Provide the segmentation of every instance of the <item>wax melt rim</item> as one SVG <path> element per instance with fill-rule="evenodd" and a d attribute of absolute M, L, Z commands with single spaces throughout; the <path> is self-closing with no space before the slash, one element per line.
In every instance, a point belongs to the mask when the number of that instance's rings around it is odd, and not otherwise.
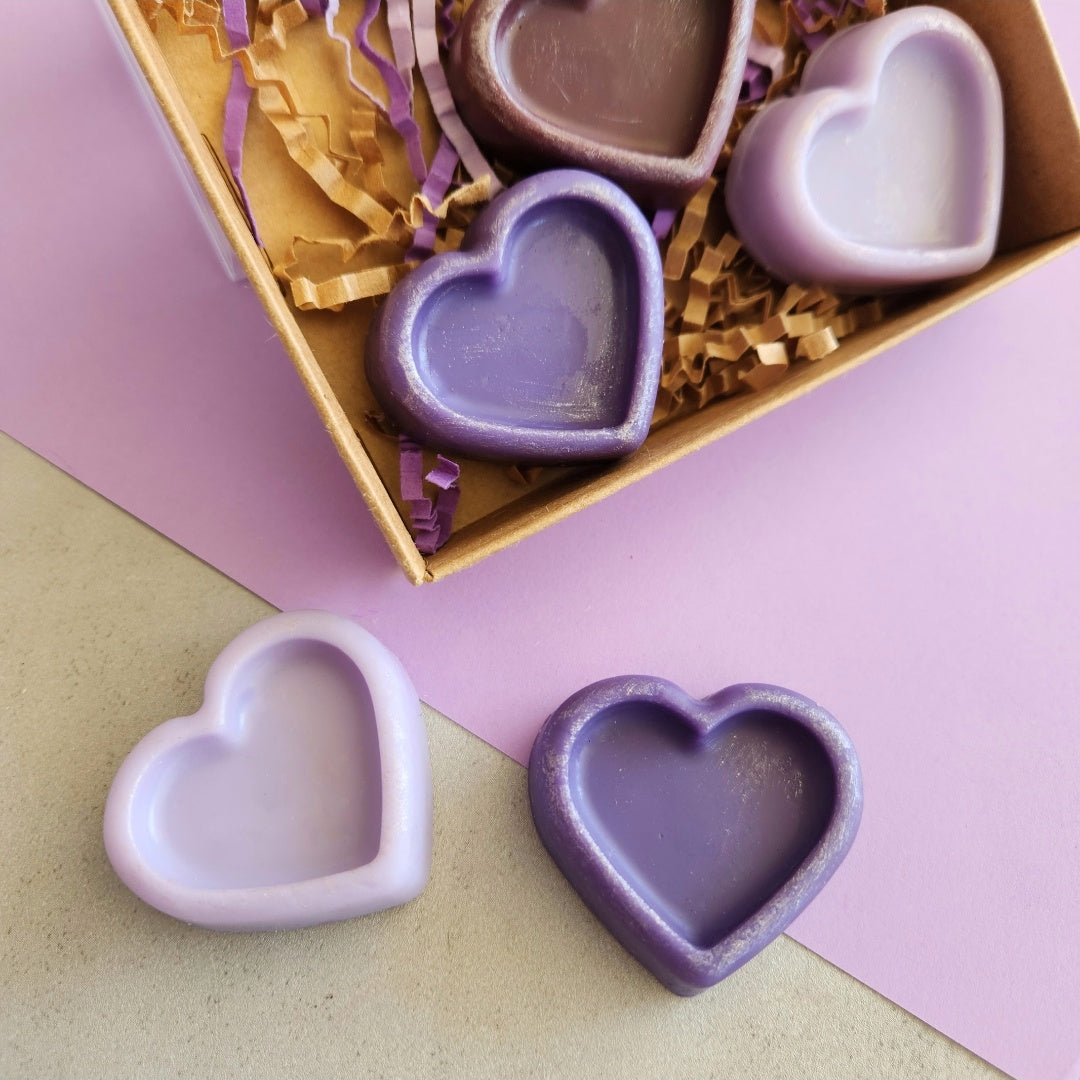
<path fill-rule="evenodd" d="M 460 108 L 472 115 L 480 106 L 500 129 L 501 139 L 487 141 L 514 154 L 518 137 L 507 135 L 510 130 L 521 132 L 539 156 L 600 173 L 624 187 L 631 194 L 655 206 L 684 203 L 709 178 L 722 151 L 739 98 L 753 24 L 755 0 L 731 0 L 731 16 L 724 59 L 702 128 L 691 151 L 683 155 L 656 154 L 609 145 L 575 134 L 533 113 L 504 87 L 497 69 L 497 39 L 501 25 L 511 8 L 525 0 L 474 0 L 461 23 L 450 58 L 450 84 Z"/>
<path fill-rule="evenodd" d="M 205 681 L 203 706 L 191 715 L 169 719 L 151 730 L 132 748 L 115 775 L 104 807 L 103 834 L 106 853 L 117 875 L 138 898 L 172 917 L 211 929 L 241 931 L 296 928 L 355 917 L 402 904 L 419 896 L 426 884 L 431 864 L 432 797 L 427 740 L 418 696 L 401 662 L 376 638 L 351 619 L 325 611 L 296 611 L 273 615 L 244 630 L 225 647 L 211 665 Z M 160 763 L 196 740 L 208 738 L 235 749 L 244 743 L 243 720 L 229 707 L 230 693 L 246 667 L 272 651 L 293 643 L 331 647 L 353 662 L 371 697 L 373 722 L 379 749 L 382 809 L 378 850 L 370 861 L 338 873 L 288 883 L 222 888 L 192 886 L 170 879 L 145 858 L 133 824 L 142 797 L 154 797 L 144 789 L 157 781 Z"/>
<path fill-rule="evenodd" d="M 560 168 L 526 177 L 499 195 L 469 224 L 460 250 L 443 252 L 429 257 L 394 288 L 378 310 L 365 342 L 365 371 L 374 395 L 401 429 L 426 442 L 430 431 L 438 431 L 435 448 L 493 460 L 556 462 L 609 460 L 627 455 L 640 447 L 648 434 L 661 372 L 664 329 L 664 286 L 658 245 L 647 220 L 627 193 L 606 178 L 581 170 Z M 540 206 L 566 200 L 591 207 L 621 230 L 633 263 L 627 271 L 638 281 L 638 312 L 626 377 L 630 387 L 625 418 L 619 424 L 586 428 L 552 428 L 505 424 L 459 413 L 443 403 L 422 375 L 413 350 L 413 337 L 427 305 L 462 276 L 497 277 L 506 248 L 524 219 Z"/>
<path fill-rule="evenodd" d="M 849 736 L 834 717 L 815 702 L 789 689 L 762 683 L 735 684 L 699 701 L 666 679 L 647 676 L 622 676 L 595 682 L 570 697 L 546 720 L 533 746 L 529 762 L 529 796 L 535 827 L 550 855 L 591 910 L 627 950 L 673 992 L 689 997 L 721 981 L 782 933 L 828 881 L 852 847 L 862 816 L 862 780 L 858 757 Z M 739 715 L 760 711 L 792 721 L 808 731 L 826 755 L 835 777 L 834 803 L 825 830 L 795 872 L 755 913 L 709 948 L 690 941 L 640 895 L 604 851 L 581 811 L 572 789 L 573 763 L 580 737 L 606 710 L 634 701 L 660 706 L 678 723 L 705 737 Z"/>
<path fill-rule="evenodd" d="M 950 11 L 931 5 L 914 5 L 841 30 L 810 56 L 798 91 L 761 108 L 749 121 L 735 146 L 725 185 L 725 202 L 735 230 L 755 259 L 774 277 L 787 282 L 811 282 L 842 291 L 862 293 L 900 287 L 910 288 L 976 273 L 993 258 L 1000 229 L 1004 186 L 1004 101 L 999 76 L 986 46 L 968 23 Z M 865 114 L 875 107 L 882 72 L 892 54 L 904 43 L 922 36 L 944 38 L 967 63 L 969 75 L 981 84 L 978 100 L 980 119 L 999 133 L 988 148 L 976 238 L 970 243 L 937 248 L 880 247 L 846 237 L 826 223 L 811 195 L 805 170 L 814 139 L 833 120 L 848 113 Z M 783 222 L 783 231 L 803 236 L 807 247 L 842 267 L 841 273 L 819 276 L 810 267 L 818 258 L 802 259 L 788 244 L 768 239 L 777 233 L 775 221 Z M 854 74 L 840 76 L 834 71 L 838 57 L 855 55 Z M 750 194 L 762 190 L 783 194 L 765 201 Z M 791 162 L 793 158 L 804 165 L 793 184 Z M 865 47 L 852 48 L 853 40 L 871 43 Z"/>

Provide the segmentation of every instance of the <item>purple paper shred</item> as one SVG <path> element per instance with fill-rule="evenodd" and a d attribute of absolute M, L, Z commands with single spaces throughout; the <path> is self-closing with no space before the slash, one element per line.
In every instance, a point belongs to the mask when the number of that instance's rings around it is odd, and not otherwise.
<path fill-rule="evenodd" d="M 740 104 L 755 104 L 764 100 L 771 85 L 783 72 L 786 60 L 784 51 L 781 47 L 764 42 L 756 34 L 751 36 L 748 51 L 748 58 L 740 94 Z"/>
<path fill-rule="evenodd" d="M 399 437 L 399 468 L 401 497 L 408 505 L 411 526 L 418 551 L 425 555 L 434 554 L 446 541 L 451 533 L 453 517 L 460 498 L 460 467 L 450 459 L 437 454 L 437 466 L 425 476 L 423 470 L 423 448 L 405 435 Z M 423 494 L 423 485 L 425 479 L 441 490 L 434 503 Z"/>
<path fill-rule="evenodd" d="M 343 46 L 346 54 L 345 74 L 353 89 L 364 97 L 381 113 L 389 117 L 396 128 L 399 126 L 394 121 L 390 113 L 400 114 L 400 105 L 395 105 L 393 83 L 387 83 L 391 101 L 389 106 L 354 77 L 348 58 L 351 48 L 350 41 L 336 30 L 336 20 L 340 6 L 340 0 L 322 0 L 322 12 L 326 33 L 333 40 Z M 396 70 L 391 63 L 379 54 L 371 50 L 374 55 L 365 54 L 380 70 L 383 75 L 382 64 L 386 64 L 393 71 L 395 80 L 400 81 Z M 410 164 L 416 167 L 410 146 Z M 358 27 L 358 40 L 361 33 Z M 422 153 L 419 161 L 423 163 Z"/>
<path fill-rule="evenodd" d="M 457 31 L 457 24 L 453 16 L 454 0 L 438 0 L 437 23 L 440 40 L 443 47 L 448 47 Z"/>
<path fill-rule="evenodd" d="M 410 104 L 413 91 L 413 68 L 416 61 L 411 14 L 410 0 L 387 0 L 387 21 L 394 63 L 410 95 Z"/>
<path fill-rule="evenodd" d="M 668 236 L 675 222 L 677 214 L 676 210 L 672 208 L 662 208 L 656 211 L 652 221 L 652 231 L 657 241 L 662 241 Z"/>
<path fill-rule="evenodd" d="M 425 479 L 443 491 L 448 491 L 459 481 L 461 469 L 458 464 L 440 454 L 437 458 L 437 466 L 426 475 Z"/>
<path fill-rule="evenodd" d="M 223 144 L 226 161 L 237 188 L 243 209 L 257 245 L 262 246 L 251 205 L 242 178 L 244 140 L 253 89 L 247 84 L 239 59 L 234 57 L 229 88 L 224 105 Z M 224 20 L 231 47 L 235 50 L 245 47 L 251 43 L 245 0 L 224 0 Z"/>
<path fill-rule="evenodd" d="M 748 60 L 744 73 L 739 98 L 739 104 L 755 104 L 764 100 L 773 81 L 773 74 L 770 68 L 754 60 Z"/>
<path fill-rule="evenodd" d="M 423 465 L 422 448 L 417 444 L 405 436 L 399 436 L 400 467 L 400 481 L 401 497 L 409 503 L 423 498 Z"/>
<path fill-rule="evenodd" d="M 355 39 L 357 47 L 361 53 L 376 69 L 386 85 L 389 96 L 389 105 L 386 111 L 391 124 L 398 131 L 405 143 L 411 170 L 418 183 L 423 184 L 428 174 L 421 143 L 420 130 L 412 111 L 412 85 L 407 85 L 397 66 L 371 45 L 368 35 L 370 27 L 380 11 L 382 0 L 366 0 L 363 15 L 356 28 Z"/>
<path fill-rule="evenodd" d="M 808 49 L 812 51 L 822 45 L 829 35 L 823 31 L 812 33 L 806 29 L 825 15 L 836 19 L 842 14 L 849 4 L 861 8 L 865 8 L 866 0 L 792 0 L 794 11 L 797 17 L 799 35 Z"/>
<path fill-rule="evenodd" d="M 442 202 L 452 182 L 459 160 L 457 152 L 445 135 L 441 135 L 440 140 L 421 193 L 435 206 Z M 431 254 L 434 248 L 438 221 L 435 215 L 425 209 L 423 223 L 414 235 L 413 244 L 406 258 L 411 261 L 419 261 Z"/>
<path fill-rule="evenodd" d="M 436 550 L 444 544 L 451 534 L 453 518 L 460 498 L 460 486 L 455 484 L 439 495 L 435 508 L 437 535 L 435 547 Z"/>
<path fill-rule="evenodd" d="M 502 189 L 502 185 L 472 135 L 459 116 L 443 69 L 438 34 L 438 17 L 440 9 L 433 0 L 412 0 L 413 23 L 417 62 L 426 87 L 431 104 L 442 130 L 458 152 L 465 171 L 476 180 L 486 175 L 490 178 L 489 194 L 493 197 Z"/>

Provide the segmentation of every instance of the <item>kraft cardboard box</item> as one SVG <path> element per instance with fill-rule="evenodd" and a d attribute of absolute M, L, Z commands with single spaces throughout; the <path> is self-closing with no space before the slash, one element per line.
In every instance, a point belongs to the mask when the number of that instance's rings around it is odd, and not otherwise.
<path fill-rule="evenodd" d="M 378 408 L 363 378 L 363 344 L 374 304 L 363 300 L 337 312 L 300 310 L 291 302 L 254 239 L 222 163 L 223 108 L 232 68 L 214 59 L 205 34 L 183 34 L 163 15 L 154 30 L 136 0 L 107 0 L 117 24 L 210 205 L 288 351 L 332 439 L 406 575 L 415 583 L 437 580 L 518 541 L 856 367 L 926 327 L 1080 243 L 1080 125 L 1036 0 L 939 0 L 972 25 L 990 50 L 1002 81 L 1006 112 L 1006 172 L 1004 206 L 998 253 L 990 265 L 971 279 L 923 291 L 891 306 L 888 318 L 845 338 L 838 349 L 816 363 L 795 364 L 771 386 L 718 400 L 655 428 L 640 451 L 618 462 L 590 468 L 549 468 L 528 482 L 503 465 L 463 461 L 462 496 L 451 537 L 433 556 L 421 556 L 410 534 L 398 488 L 398 443 L 371 421 Z M 330 235 L 345 228 L 340 212 L 288 158 L 273 127 L 253 107 L 247 123 L 245 181 L 266 250 L 284 250 L 297 233 L 297 217 Z M 301 81 L 306 103 L 331 117 L 338 108 L 341 72 L 342 46 L 323 35 L 297 35 Z M 429 161 L 435 147 L 437 128 L 425 95 L 419 92 L 416 108 Z"/>

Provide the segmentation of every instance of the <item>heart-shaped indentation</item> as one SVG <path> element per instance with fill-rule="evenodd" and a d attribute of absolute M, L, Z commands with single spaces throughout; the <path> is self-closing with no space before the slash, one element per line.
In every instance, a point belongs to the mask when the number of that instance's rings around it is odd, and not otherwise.
<path fill-rule="evenodd" d="M 811 701 L 778 687 L 737 685 L 699 703 L 665 680 L 634 677 L 600 682 L 574 696 L 550 718 L 536 741 L 530 763 L 530 796 L 538 832 L 559 866 L 596 914 L 632 953 L 674 991 L 689 995 L 719 981 L 781 933 L 831 876 L 853 842 L 861 810 L 861 784 L 855 750 L 835 720 Z"/>
<path fill-rule="evenodd" d="M 461 113 L 477 135 L 502 154 L 516 160 L 578 165 L 610 177 L 639 197 L 658 205 L 682 202 L 708 178 L 722 148 L 741 85 L 754 6 L 745 0 L 475 0 L 463 21 L 451 54 L 450 84 Z"/>
<path fill-rule="evenodd" d="M 531 112 L 577 135 L 609 145 L 653 154 L 680 156 L 691 152 L 702 130 L 724 62 L 731 13 L 727 6 L 702 0 L 593 0 L 587 4 L 570 0 L 526 0 L 506 20 L 499 42 L 499 59 L 508 90 Z"/>
<path fill-rule="evenodd" d="M 663 291 L 658 249 L 647 222 L 625 194 L 604 179 L 575 171 L 556 171 L 524 180 L 499 197 L 469 226 L 461 251 L 434 255 L 393 289 L 368 335 L 367 379 L 383 407 L 408 434 L 439 448 L 477 456 L 523 461 L 565 461 L 617 457 L 638 447 L 647 434 L 659 378 L 663 333 Z"/>
<path fill-rule="evenodd" d="M 763 107 L 740 136 L 725 184 L 726 201 L 737 233 L 755 259 L 782 280 L 824 284 L 847 292 L 892 288 L 971 274 L 992 258 L 1000 222 L 1004 163 L 1004 126 L 1001 88 L 989 53 L 967 24 L 944 9 L 917 6 L 853 27 L 830 39 L 808 62 L 798 94 Z"/>
<path fill-rule="evenodd" d="M 152 731 L 132 751 L 117 774 L 106 806 L 105 837 L 109 857 L 121 878 L 140 898 L 177 918 L 218 929 L 284 928 L 351 917 L 404 902 L 422 891 L 430 861 L 431 801 L 426 742 L 416 694 L 398 660 L 352 621 L 326 613 L 304 612 L 275 616 L 249 629 L 224 650 L 208 674 L 205 703 L 196 715 L 171 720 Z"/>

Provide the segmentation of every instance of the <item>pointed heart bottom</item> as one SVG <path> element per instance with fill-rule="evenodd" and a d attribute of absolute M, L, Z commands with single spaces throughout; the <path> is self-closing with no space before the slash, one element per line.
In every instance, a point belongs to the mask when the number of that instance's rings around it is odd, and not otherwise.
<path fill-rule="evenodd" d="M 691 153 L 702 132 L 727 52 L 731 15 L 730 4 L 717 0 L 538 0 L 522 0 L 501 23 L 498 66 L 510 95 L 529 111 L 564 130 L 599 143 L 646 153 L 679 156 Z"/>
<path fill-rule="evenodd" d="M 555 200 L 542 205 L 514 226 L 513 238 L 497 277 L 479 272 L 444 287 L 427 306 L 417 329 L 417 366 L 422 378 L 441 402 L 458 413 L 505 425 L 556 430 L 615 427 L 627 420 L 634 384 L 626 372 L 626 357 L 635 355 L 637 325 L 625 315 L 640 309 L 635 256 L 626 238 L 600 209 L 578 200 Z"/>
<path fill-rule="evenodd" d="M 807 167 L 807 189 L 820 215 L 834 230 L 854 241 L 878 247 L 905 248 L 912 246 L 954 248 L 977 243 L 984 225 L 981 201 L 971 196 L 984 188 L 985 130 L 971 119 L 977 115 L 982 88 L 968 69 L 956 63 L 955 43 L 924 34 L 899 45 L 884 64 L 874 106 L 864 113 L 844 113 L 829 121 L 814 139 Z"/>
<path fill-rule="evenodd" d="M 151 836 L 138 844 L 146 859 L 160 875 L 183 886 L 216 889 L 245 888 L 289 884 L 349 870 L 369 863 L 379 851 L 382 801 L 379 743 L 371 695 L 356 663 L 331 644 L 314 640 L 284 641 L 252 657 L 237 674 L 227 706 L 243 714 L 236 745 L 213 733 L 179 745 L 163 763 L 162 783 L 143 785 L 149 805 L 131 816 Z"/>
<path fill-rule="evenodd" d="M 679 715 L 655 703 L 635 702 L 608 709 L 593 719 L 574 756 L 570 781 L 580 815 L 626 880 L 678 933 L 700 948 L 710 949 L 774 896 L 823 836 L 836 802 L 836 776 L 820 741 L 803 727 L 775 713 L 756 711 L 740 714 L 704 736 L 694 732 Z"/>

